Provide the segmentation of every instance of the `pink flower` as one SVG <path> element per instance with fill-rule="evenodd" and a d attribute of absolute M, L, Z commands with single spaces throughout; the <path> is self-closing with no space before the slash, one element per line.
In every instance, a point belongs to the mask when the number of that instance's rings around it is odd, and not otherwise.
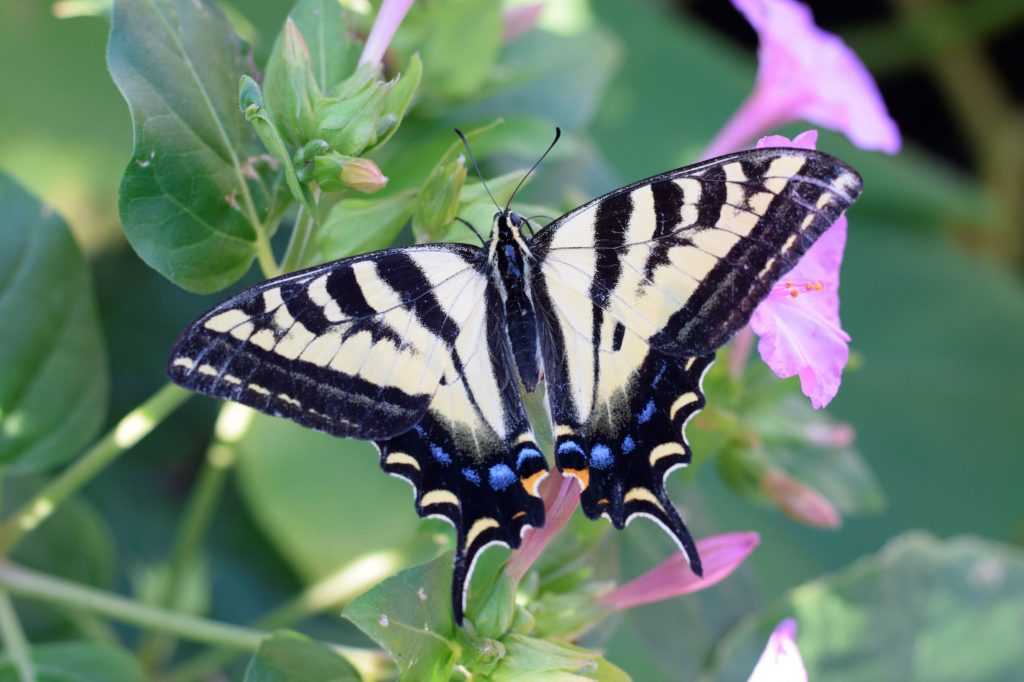
<path fill-rule="evenodd" d="M 801 523 L 820 528 L 836 529 L 841 525 L 841 516 L 833 504 L 821 493 L 778 470 L 770 470 L 761 477 L 760 486 L 765 495 L 789 517 Z"/>
<path fill-rule="evenodd" d="M 360 65 L 370 63 L 380 63 L 388 46 L 398 28 L 412 4 L 414 0 L 384 0 L 366 42 L 359 60 Z"/>
<path fill-rule="evenodd" d="M 523 5 L 519 5 L 505 9 L 503 16 L 503 43 L 509 43 L 533 29 L 536 25 L 544 9 L 544 2 L 535 2 Z"/>
<path fill-rule="evenodd" d="M 523 543 L 510 557 L 505 570 L 513 582 L 518 582 L 526 573 L 542 552 L 545 547 L 569 521 L 579 502 L 580 488 L 574 478 L 565 476 L 555 467 L 541 484 L 545 510 L 545 525 L 541 528 L 531 528 L 527 530 Z"/>
<path fill-rule="evenodd" d="M 786 619 L 777 625 L 747 682 L 807 682 L 808 675 L 795 640 L 797 628 L 796 620 Z"/>
<path fill-rule="evenodd" d="M 847 220 L 842 215 L 806 252 L 796 266 L 775 287 L 755 310 L 751 318 L 750 327 L 760 338 L 757 351 L 778 377 L 799 376 L 802 392 L 809 397 L 814 408 L 819 409 L 827 405 L 837 393 L 843 369 L 848 361 L 850 336 L 839 325 L 839 272 L 846 240 Z M 758 142 L 757 147 L 789 146 L 813 150 L 816 142 L 817 131 L 806 131 L 791 141 L 781 136 L 767 136 Z"/>
<path fill-rule="evenodd" d="M 703 565 L 703 577 L 696 577 L 681 553 L 675 552 L 667 559 L 650 571 L 604 595 L 600 600 L 604 605 L 614 610 L 622 610 L 659 601 L 709 588 L 725 579 L 750 555 L 760 542 L 760 536 L 754 532 L 737 532 L 708 537 L 698 541 L 697 546 Z"/>
<path fill-rule="evenodd" d="M 752 93 L 707 149 L 705 157 L 715 156 L 745 147 L 753 139 L 770 129 L 795 120 L 805 120 L 843 133 L 856 145 L 864 149 L 896 153 L 902 144 L 899 130 L 889 114 L 873 78 L 855 54 L 839 37 L 816 26 L 809 8 L 794 0 L 732 0 L 735 7 L 743 14 L 758 33 L 759 40 L 757 81 Z"/>

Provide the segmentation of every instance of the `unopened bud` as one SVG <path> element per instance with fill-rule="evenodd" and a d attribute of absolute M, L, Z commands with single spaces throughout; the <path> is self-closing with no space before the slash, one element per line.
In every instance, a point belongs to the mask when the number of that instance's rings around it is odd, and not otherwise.
<path fill-rule="evenodd" d="M 417 238 L 439 239 L 443 229 L 452 223 L 458 211 L 461 193 L 467 173 L 464 157 L 460 155 L 451 161 L 442 161 L 432 172 L 421 189 L 413 217 L 413 229 Z"/>
<path fill-rule="evenodd" d="M 781 509 L 788 517 L 805 524 L 822 528 L 838 528 L 841 524 L 841 516 L 832 503 L 820 493 L 778 470 L 768 470 L 761 479 L 761 488 L 765 495 Z"/>
<path fill-rule="evenodd" d="M 355 158 L 343 165 L 340 176 L 342 183 L 350 188 L 363 193 L 374 193 L 384 188 L 388 182 L 388 178 L 382 174 L 381 170 L 373 161 L 363 158 Z"/>

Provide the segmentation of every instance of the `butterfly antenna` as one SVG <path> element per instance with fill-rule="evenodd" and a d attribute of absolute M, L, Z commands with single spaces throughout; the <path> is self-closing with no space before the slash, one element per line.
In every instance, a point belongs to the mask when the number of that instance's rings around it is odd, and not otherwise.
<path fill-rule="evenodd" d="M 500 212 L 501 207 L 494 197 L 486 183 L 483 175 L 480 170 L 476 160 L 472 152 L 468 141 L 465 135 L 458 128 L 454 128 L 455 132 L 461 140 L 481 182 L 486 192 Z"/>
<path fill-rule="evenodd" d="M 486 240 L 482 236 L 480 232 L 470 223 L 464 219 L 460 217 L 456 216 L 455 219 L 470 229 L 481 241 L 482 245 L 486 246 L 487 244 Z"/>
<path fill-rule="evenodd" d="M 550 152 L 559 140 L 561 135 L 560 127 L 556 127 L 556 132 L 553 140 L 547 149 L 522 178 L 513 191 L 505 208 L 506 213 L 509 209 L 512 201 L 519 190 L 530 176 Z"/>

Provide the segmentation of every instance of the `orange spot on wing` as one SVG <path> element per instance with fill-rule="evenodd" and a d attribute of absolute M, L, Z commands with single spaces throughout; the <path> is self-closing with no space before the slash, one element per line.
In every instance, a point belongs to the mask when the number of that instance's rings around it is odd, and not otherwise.
<path fill-rule="evenodd" d="M 524 479 L 520 480 L 526 492 L 530 495 L 535 497 L 539 497 L 538 487 L 540 482 L 548 473 L 546 470 L 541 470 Z"/>
<path fill-rule="evenodd" d="M 582 490 L 586 490 L 589 484 L 589 469 L 563 469 L 563 474 L 575 478 L 580 484 Z"/>

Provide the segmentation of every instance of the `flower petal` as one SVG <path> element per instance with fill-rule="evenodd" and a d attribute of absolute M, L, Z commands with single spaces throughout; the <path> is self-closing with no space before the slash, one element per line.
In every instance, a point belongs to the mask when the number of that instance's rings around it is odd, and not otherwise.
<path fill-rule="evenodd" d="M 706 156 L 713 156 L 743 147 L 758 133 L 800 118 L 841 132 L 860 148 L 896 153 L 901 145 L 900 131 L 890 116 L 874 79 L 853 51 L 838 36 L 818 28 L 809 9 L 797 0 L 731 0 L 757 32 L 759 39 L 759 63 L 757 81 L 751 95 L 710 145 Z"/>
<path fill-rule="evenodd" d="M 795 640 L 797 625 L 795 619 L 785 619 L 778 624 L 770 637 L 766 646 L 747 682 L 807 682 L 808 675 Z"/>
<path fill-rule="evenodd" d="M 656 602 L 708 588 L 724 580 L 750 555 L 760 542 L 760 536 L 755 532 L 737 532 L 708 537 L 698 541 L 697 546 L 703 565 L 703 577 L 697 577 L 690 568 L 688 563 L 681 553 L 675 553 L 653 569 L 635 579 L 620 586 L 601 598 L 602 603 L 616 611 Z"/>
<path fill-rule="evenodd" d="M 372 27 L 359 60 L 360 65 L 370 63 L 380 63 L 388 46 L 398 28 L 412 4 L 414 0 L 384 0 Z"/>
<path fill-rule="evenodd" d="M 511 554 L 505 569 L 510 578 L 515 582 L 521 579 L 540 555 L 545 547 L 569 521 L 579 502 L 581 490 L 575 478 L 563 476 L 557 468 L 553 468 L 540 486 L 545 508 L 545 522 L 543 528 L 529 528 L 520 547 Z"/>

